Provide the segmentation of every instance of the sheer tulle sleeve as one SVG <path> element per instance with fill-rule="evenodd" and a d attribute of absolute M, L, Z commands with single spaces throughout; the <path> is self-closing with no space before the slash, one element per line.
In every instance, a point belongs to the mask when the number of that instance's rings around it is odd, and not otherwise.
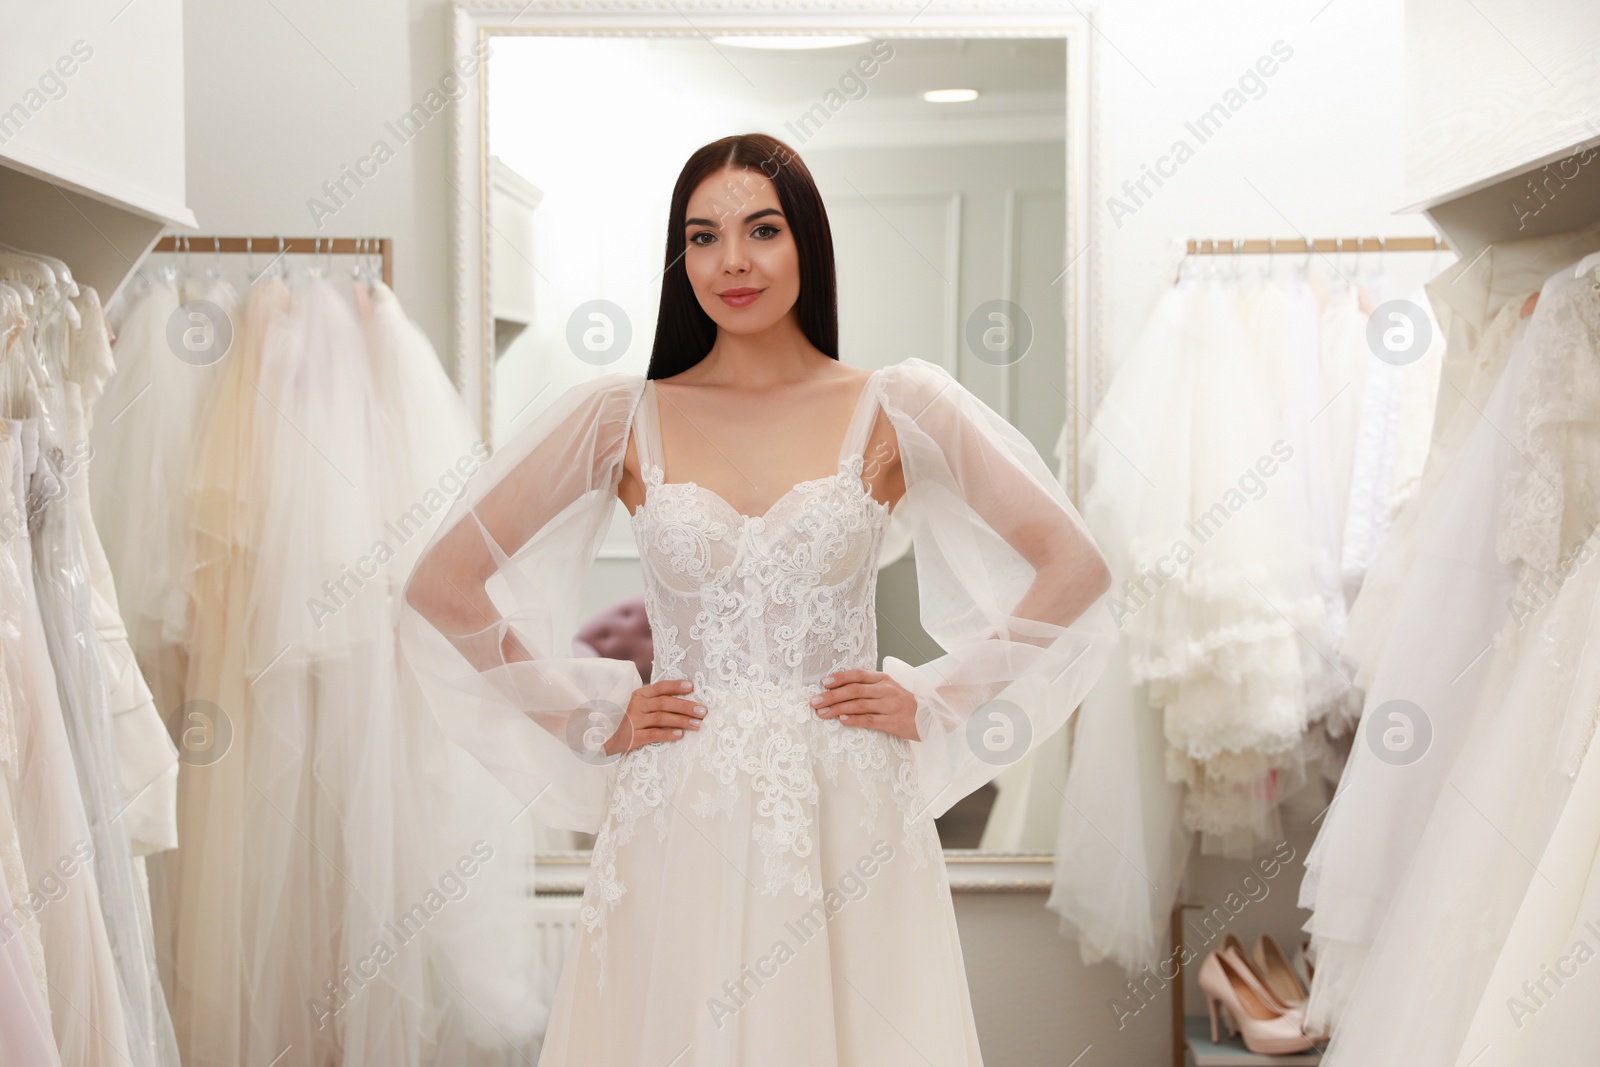
<path fill-rule="evenodd" d="M 918 698 L 916 755 L 930 815 L 936 817 L 1018 760 L 1066 722 L 1102 671 L 1116 642 L 1116 628 L 1104 598 L 1111 582 L 1104 559 L 1066 493 L 1027 438 L 935 364 L 913 357 L 883 372 L 882 399 L 899 447 L 907 494 L 895 507 L 911 528 L 918 579 L 921 623 L 945 654 L 917 667 L 888 655 L 882 669 Z"/>
<path fill-rule="evenodd" d="M 447 736 L 476 757 L 548 826 L 593 833 L 601 826 L 614 760 L 601 749 L 642 680 L 633 662 L 573 655 L 571 645 L 582 588 L 613 516 L 631 419 L 645 380 L 638 375 L 610 374 L 572 387 L 475 472 L 419 558 L 405 586 L 399 632 L 401 646 Z"/>

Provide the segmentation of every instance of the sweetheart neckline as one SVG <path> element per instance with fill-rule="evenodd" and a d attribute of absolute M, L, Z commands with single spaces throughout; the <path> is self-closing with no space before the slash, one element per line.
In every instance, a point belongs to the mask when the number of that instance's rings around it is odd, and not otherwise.
<path fill-rule="evenodd" d="M 856 459 L 864 460 L 864 453 L 856 452 L 842 457 L 835 473 L 797 482 L 777 498 L 760 515 L 745 515 L 714 490 L 695 481 L 673 482 L 645 480 L 645 497 L 639 509 L 630 513 L 630 522 L 638 517 L 648 505 L 651 491 L 665 487 L 679 487 L 704 492 L 740 519 L 740 528 L 757 521 L 763 524 L 776 508 L 791 496 L 810 486 L 831 481 L 836 481 L 845 475 L 854 473 L 850 468 Z M 892 506 L 879 501 L 862 482 L 863 495 L 884 515 L 892 514 Z M 651 463 L 650 467 L 659 479 L 664 477 L 664 470 L 659 464 Z"/>
<path fill-rule="evenodd" d="M 863 440 L 862 448 L 840 455 L 835 473 L 797 482 L 777 498 L 759 515 L 745 515 L 718 493 L 694 481 L 666 482 L 664 467 L 659 460 L 661 446 L 658 427 L 652 419 L 648 432 L 653 461 L 642 464 L 656 471 L 657 485 L 684 486 L 706 492 L 731 513 L 739 518 L 741 528 L 752 522 L 764 522 L 783 501 L 808 486 L 839 479 L 857 459 L 864 465 L 867 440 Z M 877 378 L 888 368 L 878 368 L 868 372 L 856 402 L 841 450 L 849 446 L 858 421 L 869 408 Z M 656 381 L 646 378 L 644 382 L 651 409 L 656 408 Z M 885 515 L 892 514 L 892 507 L 877 500 L 862 481 L 863 492 Z M 639 510 L 630 514 L 630 522 L 643 510 L 652 487 L 646 478 L 645 497 Z M 876 415 L 866 428 L 868 438 L 876 421 Z M 642 450 L 639 459 L 645 460 Z"/>

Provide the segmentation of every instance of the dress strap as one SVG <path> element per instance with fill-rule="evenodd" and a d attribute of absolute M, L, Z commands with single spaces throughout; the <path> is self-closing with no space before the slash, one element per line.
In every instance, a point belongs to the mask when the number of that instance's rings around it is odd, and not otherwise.
<path fill-rule="evenodd" d="M 642 475 L 651 466 L 659 467 L 661 454 L 657 402 L 654 380 L 646 379 L 636 411 L 634 422 L 636 431 L 635 440 Z"/>
<path fill-rule="evenodd" d="M 863 453 L 880 407 L 877 394 L 880 371 L 875 370 L 869 375 L 858 399 L 854 413 L 844 439 L 838 461 L 842 462 L 857 453 Z"/>

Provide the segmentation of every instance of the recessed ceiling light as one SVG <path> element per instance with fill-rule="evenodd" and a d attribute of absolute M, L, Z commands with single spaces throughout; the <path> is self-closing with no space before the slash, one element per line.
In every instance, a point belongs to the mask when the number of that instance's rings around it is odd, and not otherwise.
<path fill-rule="evenodd" d="M 835 48 L 869 43 L 873 38 L 862 36 L 825 35 L 816 36 L 792 35 L 762 36 L 758 35 L 732 35 L 713 38 L 713 43 L 724 46 L 784 50 L 805 50 Z"/>
<path fill-rule="evenodd" d="M 979 94 L 977 90 L 971 89 L 945 89 L 943 90 L 931 90 L 923 93 L 923 99 L 928 102 L 940 103 L 963 102 L 975 100 Z"/>

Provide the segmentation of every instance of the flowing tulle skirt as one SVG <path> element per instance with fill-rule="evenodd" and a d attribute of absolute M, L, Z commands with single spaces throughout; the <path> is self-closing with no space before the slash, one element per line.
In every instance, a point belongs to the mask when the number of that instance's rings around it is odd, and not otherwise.
<path fill-rule="evenodd" d="M 1502 377 L 1485 410 L 1484 420 L 1449 473 L 1417 535 L 1420 540 L 1412 571 L 1394 611 L 1391 638 L 1366 695 L 1363 716 L 1335 798 L 1309 855 L 1299 903 L 1314 912 L 1305 928 L 1311 935 L 1318 966 L 1306 1017 L 1311 1028 L 1334 1028 L 1362 975 L 1366 957 L 1413 856 L 1435 802 L 1447 789 L 1445 776 L 1459 750 L 1487 675 L 1490 643 L 1503 617 L 1517 568 L 1499 560 L 1494 546 L 1501 486 L 1507 475 L 1526 466 L 1495 426 L 1510 425 L 1518 373 L 1512 365 Z M 1391 727 L 1410 731 L 1418 753 L 1390 751 L 1382 741 Z"/>
<path fill-rule="evenodd" d="M 739 702 L 729 695 L 701 692 L 709 710 L 701 732 L 634 750 L 619 761 L 617 797 L 597 840 L 579 930 L 565 960 L 539 1067 L 693 1063 L 700 1067 L 929 1067 L 977 1067 L 981 1062 L 953 906 L 933 820 L 908 821 L 892 783 L 907 784 L 913 768 L 882 733 L 815 720 L 810 706 L 798 700 L 791 710 L 857 746 L 858 755 L 827 766 L 825 740 L 797 753 L 781 780 L 754 781 L 741 772 L 726 778 L 707 770 L 701 748 L 727 737 L 715 719 L 739 716 Z M 813 779 L 816 793 L 799 800 Z M 870 771 L 853 769 L 858 757 Z"/>
<path fill-rule="evenodd" d="M 1587 754 L 1567 796 L 1560 816 L 1519 907 L 1462 1046 L 1463 1057 L 1478 1053 L 1482 1067 L 1536 1067 L 1564 1062 L 1579 1062 L 1600 1044 L 1600 967 L 1593 966 L 1600 949 L 1600 763 L 1591 740 Z M 1590 648 L 1588 674 L 1574 696 L 1596 705 L 1595 651 Z"/>
<path fill-rule="evenodd" d="M 1467 1041 L 1476 1014 L 1482 1027 L 1502 1038 L 1521 1037 L 1509 997 L 1523 999 L 1529 1010 L 1560 999 L 1553 984 L 1530 997 L 1520 983 L 1544 979 L 1541 967 L 1554 964 L 1585 931 L 1580 904 L 1596 841 L 1566 843 L 1553 855 L 1556 827 L 1564 820 L 1589 821 L 1589 815 L 1572 808 L 1574 778 L 1564 763 L 1563 740 L 1592 729 L 1600 696 L 1600 568 L 1581 569 L 1549 609 L 1499 648 L 1458 759 L 1445 778 L 1412 858 L 1323 1062 L 1358 1067 L 1450 1067 L 1473 1060 L 1492 1040 Z M 1537 1063 L 1580 1062 L 1593 1046 L 1567 1047 L 1564 1056 L 1530 1061 Z M 1515 1063 L 1504 1040 L 1478 1063 Z M 1519 944 L 1508 940 L 1520 926 Z"/>
<path fill-rule="evenodd" d="M 480 1062 L 486 1051 L 527 1046 L 541 1009 L 533 994 L 532 938 L 516 928 L 530 873 L 518 841 L 530 829 L 503 789 L 459 750 L 447 748 L 394 649 L 394 599 L 415 555 L 480 451 L 431 347 L 386 290 L 349 292 L 312 278 L 293 292 L 272 279 L 255 288 L 190 483 L 195 529 L 194 612 L 182 736 L 195 739 L 181 781 L 182 847 L 164 867 L 165 919 L 173 947 L 174 1010 L 188 1064 L 271 1063 L 288 1048 L 300 1062 L 389 1067 Z"/>

